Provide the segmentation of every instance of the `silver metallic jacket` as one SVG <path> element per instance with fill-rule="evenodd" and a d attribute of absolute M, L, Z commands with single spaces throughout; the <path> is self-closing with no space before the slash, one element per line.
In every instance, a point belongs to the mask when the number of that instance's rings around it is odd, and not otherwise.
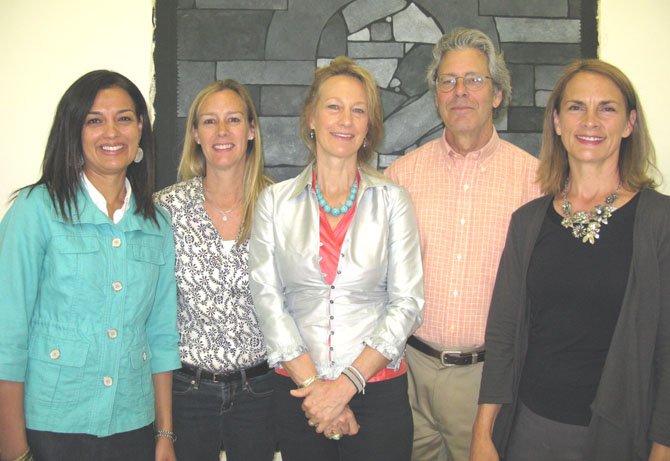
<path fill-rule="evenodd" d="M 391 361 L 388 368 L 397 368 L 403 353 L 407 337 L 415 331 L 422 321 L 423 297 L 423 275 L 420 252 L 420 243 L 414 208 L 406 191 L 382 177 L 369 174 L 362 168 L 355 213 L 343 243 L 336 276 L 332 286 L 327 285 L 320 270 L 319 206 L 312 185 L 312 164 L 296 178 L 271 186 L 262 193 L 257 204 L 250 244 L 250 285 L 261 328 L 265 336 L 270 364 L 291 360 L 308 351 L 320 375 L 327 379 L 333 379 L 360 354 L 365 345 L 375 349 Z"/>

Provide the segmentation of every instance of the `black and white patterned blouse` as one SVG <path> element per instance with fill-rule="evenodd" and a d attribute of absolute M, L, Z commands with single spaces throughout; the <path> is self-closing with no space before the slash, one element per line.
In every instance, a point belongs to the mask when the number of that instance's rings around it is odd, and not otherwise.
<path fill-rule="evenodd" d="M 223 240 L 206 212 L 203 203 L 204 198 L 201 176 L 168 187 L 154 194 L 154 201 L 166 209 L 171 215 L 176 251 L 176 262 L 175 266 L 178 294 L 178 324 L 180 335 L 179 346 L 181 361 L 217 373 L 230 371 L 255 365 L 266 359 L 266 349 L 253 306 L 249 288 L 248 255 L 248 240 L 238 246 Z"/>

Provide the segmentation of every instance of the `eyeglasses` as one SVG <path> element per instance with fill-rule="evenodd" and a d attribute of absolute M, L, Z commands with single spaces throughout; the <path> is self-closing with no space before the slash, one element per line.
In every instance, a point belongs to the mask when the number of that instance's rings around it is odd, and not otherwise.
<path fill-rule="evenodd" d="M 441 75 L 436 78 L 436 86 L 439 91 L 444 92 L 450 92 L 456 87 L 458 79 L 463 79 L 464 86 L 469 90 L 476 91 L 482 89 L 487 79 L 491 80 L 491 77 L 478 74 L 469 74 L 465 76 Z"/>

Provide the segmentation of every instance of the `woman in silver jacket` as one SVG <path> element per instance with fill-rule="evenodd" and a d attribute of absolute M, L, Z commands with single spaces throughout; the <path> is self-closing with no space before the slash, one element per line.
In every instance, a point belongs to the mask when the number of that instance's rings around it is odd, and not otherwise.
<path fill-rule="evenodd" d="M 380 98 L 372 75 L 349 59 L 341 56 L 316 72 L 301 118 L 301 134 L 314 159 L 298 177 L 267 188 L 258 200 L 250 244 L 250 285 L 261 328 L 265 336 L 270 364 L 276 366 L 274 401 L 275 421 L 281 421 L 277 436 L 284 461 L 304 459 L 366 459 L 409 460 L 411 452 L 413 425 L 407 394 L 406 366 L 402 357 L 407 337 L 420 325 L 423 302 L 423 282 L 419 240 L 414 209 L 405 190 L 393 184 L 366 165 L 383 133 Z"/>

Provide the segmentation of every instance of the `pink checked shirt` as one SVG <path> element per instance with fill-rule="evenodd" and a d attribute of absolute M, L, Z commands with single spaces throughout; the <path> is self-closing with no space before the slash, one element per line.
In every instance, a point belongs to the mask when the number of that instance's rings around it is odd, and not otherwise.
<path fill-rule="evenodd" d="M 500 256 L 503 249 L 510 217 L 513 211 L 541 193 L 535 181 L 537 159 L 521 149 L 500 138 L 495 130 L 490 140 L 480 151 L 472 152 L 465 156 L 456 153 L 448 144 L 443 135 L 400 158 L 387 168 L 386 175 L 407 189 L 411 196 L 417 212 L 423 262 L 425 299 L 424 322 L 415 335 L 437 347 L 459 349 L 483 345 L 488 311 Z"/>

